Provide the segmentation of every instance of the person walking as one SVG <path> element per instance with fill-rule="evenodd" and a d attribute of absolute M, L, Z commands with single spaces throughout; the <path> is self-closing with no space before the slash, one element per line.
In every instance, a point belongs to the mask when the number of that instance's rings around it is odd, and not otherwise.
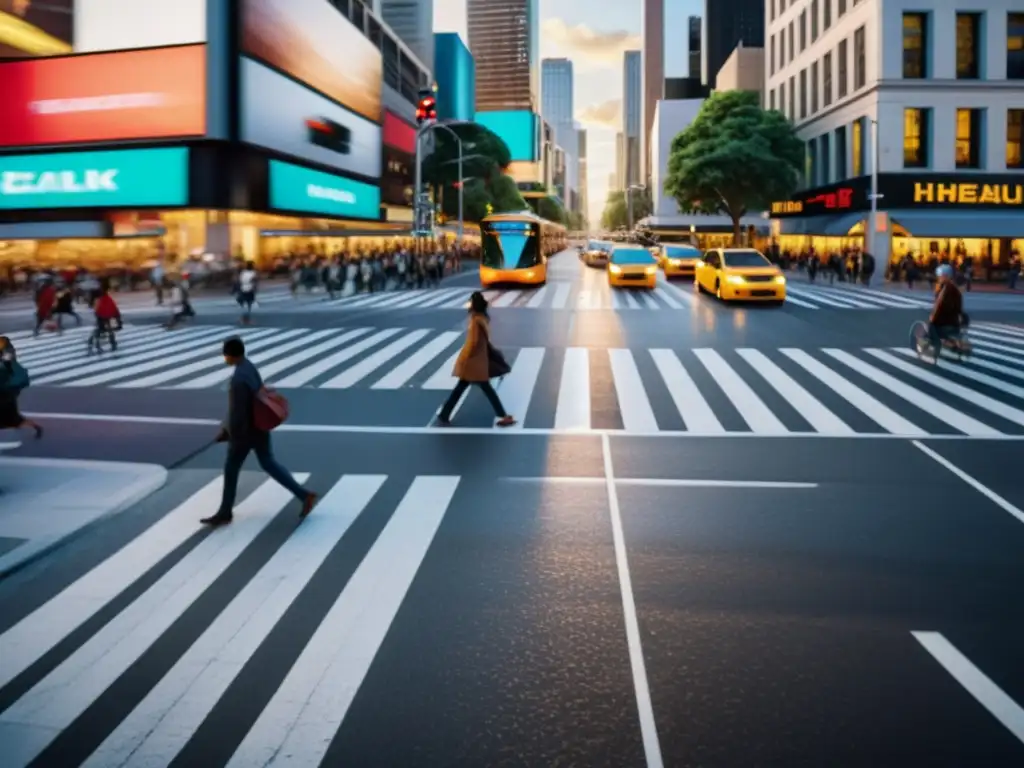
<path fill-rule="evenodd" d="M 102 281 L 100 288 L 100 292 L 95 302 L 94 311 L 96 322 L 96 326 L 89 338 L 88 345 L 88 354 L 91 355 L 94 351 L 102 353 L 102 342 L 104 335 L 109 340 L 111 351 L 115 352 L 117 348 L 115 331 L 120 330 L 123 325 L 119 308 L 109 292 L 109 287 L 106 281 Z"/>
<path fill-rule="evenodd" d="M 251 321 L 252 307 L 256 300 L 256 294 L 258 282 L 258 275 L 253 261 L 248 261 L 238 275 L 238 286 L 237 301 L 242 310 L 241 324 L 248 325 Z"/>
<path fill-rule="evenodd" d="M 490 382 L 492 357 L 501 355 L 490 344 L 490 329 L 487 309 L 489 304 L 481 292 L 477 291 L 470 296 L 468 330 L 466 340 L 455 363 L 453 375 L 459 380 L 438 415 L 437 420 L 438 426 L 450 426 L 452 412 L 470 385 L 475 384 L 481 389 L 493 408 L 498 419 L 497 426 L 504 427 L 512 426 L 516 423 L 514 418 L 506 413 L 498 395 Z"/>
<path fill-rule="evenodd" d="M 223 354 L 226 364 L 234 368 L 230 381 L 228 415 L 216 439 L 227 444 L 222 501 L 216 514 L 201 519 L 201 523 L 214 526 L 232 522 L 240 471 L 250 452 L 254 452 L 260 466 L 266 474 L 293 494 L 303 504 L 300 515 L 303 519 L 311 512 L 317 500 L 316 494 L 302 487 L 274 457 L 269 432 L 258 429 L 254 412 L 263 387 L 263 381 L 255 365 L 246 357 L 244 343 L 240 337 L 226 339 L 223 345 Z"/>
<path fill-rule="evenodd" d="M 13 429 L 32 428 L 37 439 L 43 436 L 43 427 L 36 422 L 23 416 L 20 411 L 18 403 L 21 392 L 29 386 L 30 381 L 27 371 L 17 362 L 16 351 L 7 336 L 0 336 L 0 429 Z"/>

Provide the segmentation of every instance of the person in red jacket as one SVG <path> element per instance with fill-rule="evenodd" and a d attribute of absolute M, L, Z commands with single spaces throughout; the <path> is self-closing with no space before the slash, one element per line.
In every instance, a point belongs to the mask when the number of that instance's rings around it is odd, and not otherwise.
<path fill-rule="evenodd" d="M 88 351 L 90 355 L 94 350 L 102 353 L 102 339 L 104 335 L 110 340 L 111 351 L 116 351 L 117 345 L 115 331 L 122 327 L 120 310 L 109 292 L 109 285 L 105 282 L 101 284 L 99 295 L 94 305 L 94 311 L 96 319 L 96 328 L 90 336 L 88 343 Z"/>
<path fill-rule="evenodd" d="M 50 320 L 56 300 L 57 292 L 52 280 L 48 278 L 40 288 L 36 296 L 36 323 L 34 335 L 38 335 L 43 326 Z"/>

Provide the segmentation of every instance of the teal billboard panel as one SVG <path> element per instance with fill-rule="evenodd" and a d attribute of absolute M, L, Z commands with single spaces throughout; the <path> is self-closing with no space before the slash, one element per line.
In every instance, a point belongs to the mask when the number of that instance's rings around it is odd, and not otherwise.
<path fill-rule="evenodd" d="M 510 151 L 512 161 L 535 162 L 540 158 L 540 136 L 539 132 L 540 120 L 538 114 L 526 110 L 502 111 L 476 112 L 475 121 L 487 128 L 504 140 Z"/>
<path fill-rule="evenodd" d="M 49 154 L 0 156 L 0 209 L 139 207 L 160 207 L 185 206 L 188 201 L 188 148 L 159 148 Z"/>
<path fill-rule="evenodd" d="M 270 207 L 277 209 L 341 217 L 380 220 L 380 187 L 274 160 L 269 163 L 270 169 Z"/>

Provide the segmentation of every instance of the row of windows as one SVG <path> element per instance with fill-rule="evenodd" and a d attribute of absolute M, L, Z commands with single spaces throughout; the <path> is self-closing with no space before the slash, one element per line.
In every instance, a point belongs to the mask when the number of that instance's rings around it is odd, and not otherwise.
<path fill-rule="evenodd" d="M 903 60 L 902 69 L 904 78 L 921 79 L 931 77 L 931 13 L 908 12 L 903 14 L 902 37 Z M 979 79 L 984 77 L 983 66 L 984 14 L 976 12 L 957 12 L 956 17 L 955 33 L 956 79 Z M 1007 48 L 1006 53 L 1007 79 L 1024 79 L 1024 13 L 1007 13 Z"/>
<path fill-rule="evenodd" d="M 988 110 L 962 108 L 956 112 L 955 158 L 956 168 L 975 169 L 983 167 L 983 141 Z M 927 168 L 931 162 L 932 108 L 906 108 L 904 112 L 904 135 L 903 144 L 904 168 Z M 1024 109 L 1011 109 L 1007 111 L 1005 164 L 1007 169 L 1022 168 L 1022 142 L 1024 138 Z"/>
<path fill-rule="evenodd" d="M 788 83 L 788 102 L 786 82 L 781 83 L 778 89 L 769 89 L 769 108 L 781 111 L 791 120 L 802 120 L 833 104 L 833 52 L 829 51 L 821 59 L 799 73 L 799 97 L 797 91 L 796 76 L 790 76 Z M 857 91 L 866 85 L 866 54 L 865 27 L 861 26 L 854 32 L 853 41 L 854 70 L 853 75 L 853 90 Z M 835 54 L 836 63 L 835 76 L 835 99 L 842 99 L 848 95 L 848 53 L 848 39 L 843 39 L 838 44 Z M 797 98 L 799 98 L 799 111 L 797 111 Z"/>
<path fill-rule="evenodd" d="M 812 19 L 817 19 L 819 11 L 819 2 L 820 2 L 823 25 L 823 29 L 828 29 L 831 23 L 833 2 L 836 6 L 836 16 L 841 17 L 847 12 L 847 0 L 811 0 Z M 777 14 L 781 16 L 787 8 L 787 0 L 770 0 L 770 21 L 774 21 Z M 862 0 L 853 0 L 852 5 L 856 6 Z M 795 4 L 796 0 L 789 0 L 789 7 Z M 814 28 L 816 28 L 816 21 L 812 21 Z"/>
<path fill-rule="evenodd" d="M 867 118 L 860 118 L 848 126 L 841 126 L 816 138 L 807 141 L 805 179 L 808 187 L 822 186 L 840 180 L 864 175 L 866 171 L 866 150 L 865 133 L 867 129 Z M 847 174 L 847 159 L 852 162 L 851 173 Z M 850 155 L 847 152 L 847 144 L 849 136 Z"/>

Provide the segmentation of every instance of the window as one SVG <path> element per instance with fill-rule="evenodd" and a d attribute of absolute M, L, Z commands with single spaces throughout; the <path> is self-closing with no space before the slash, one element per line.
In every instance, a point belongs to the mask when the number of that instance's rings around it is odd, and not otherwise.
<path fill-rule="evenodd" d="M 1007 33 L 1008 37 L 1007 52 L 1007 79 L 1024 80 L 1024 13 L 1009 13 L 1007 20 Z"/>
<path fill-rule="evenodd" d="M 923 13 L 903 13 L 903 78 L 919 79 L 927 78 L 927 15 Z"/>
<path fill-rule="evenodd" d="M 976 13 L 956 13 L 956 79 L 978 79 L 980 75 L 979 59 L 980 25 L 981 15 Z"/>
<path fill-rule="evenodd" d="M 865 38 L 865 27 L 862 26 L 854 32 L 854 52 L 855 60 L 854 83 L 854 90 L 858 90 L 866 85 L 866 61 Z"/>
<path fill-rule="evenodd" d="M 816 159 L 816 141 L 810 140 L 805 143 L 805 186 L 812 187 L 816 185 L 817 166 Z"/>
<path fill-rule="evenodd" d="M 848 92 L 848 47 L 847 40 L 841 40 L 838 47 L 837 76 L 837 98 L 844 98 Z"/>
<path fill-rule="evenodd" d="M 828 107 L 832 102 L 832 53 L 830 52 L 825 54 L 822 64 L 823 84 L 823 106 Z"/>
<path fill-rule="evenodd" d="M 800 27 L 800 51 L 802 52 L 806 49 L 807 43 L 807 12 L 805 9 L 800 15 L 799 19 Z"/>
<path fill-rule="evenodd" d="M 786 84 L 783 82 L 779 87 L 779 95 L 778 110 L 785 115 L 786 113 Z"/>
<path fill-rule="evenodd" d="M 817 39 L 819 32 L 819 9 L 818 0 L 812 0 L 811 11 L 811 40 L 813 43 Z"/>
<path fill-rule="evenodd" d="M 844 15 L 847 9 L 847 5 L 846 0 L 837 0 L 837 16 L 840 17 Z"/>
<path fill-rule="evenodd" d="M 791 21 L 789 25 L 789 36 L 788 57 L 788 61 L 792 62 L 795 56 L 795 31 L 794 22 Z"/>
<path fill-rule="evenodd" d="M 846 132 L 845 126 L 841 126 L 835 130 L 835 154 L 836 180 L 843 180 L 847 178 L 847 155 Z"/>
<path fill-rule="evenodd" d="M 1024 145 L 1024 109 L 1010 109 L 1007 113 L 1007 133 L 1006 164 L 1007 168 L 1019 168 L 1024 167 L 1024 161 L 1022 161 L 1022 145 Z"/>
<path fill-rule="evenodd" d="M 774 22 L 776 15 L 776 4 L 775 0 L 770 0 L 770 20 Z"/>
<path fill-rule="evenodd" d="M 978 109 L 957 109 L 956 118 L 956 168 L 980 168 L 980 155 L 982 111 Z"/>
<path fill-rule="evenodd" d="M 796 101 L 796 91 L 795 76 L 791 76 L 789 79 L 789 92 L 788 113 L 790 120 L 795 120 L 796 116 L 796 111 L 795 107 Z"/>
<path fill-rule="evenodd" d="M 831 12 L 832 0 L 823 0 L 823 19 L 822 17 L 823 32 L 829 29 L 831 25 Z"/>
<path fill-rule="evenodd" d="M 807 116 L 808 94 L 807 70 L 806 68 L 800 71 L 800 118 L 804 120 Z"/>
<path fill-rule="evenodd" d="M 852 127 L 851 145 L 852 151 L 852 177 L 858 177 L 864 175 L 864 154 L 863 119 L 859 119 L 853 122 Z"/>
<path fill-rule="evenodd" d="M 831 157 L 830 134 L 826 133 L 819 138 L 820 148 L 820 176 L 822 185 L 826 185 L 831 183 Z"/>
<path fill-rule="evenodd" d="M 776 93 L 774 88 L 769 91 L 769 106 L 770 110 L 776 110 Z"/>
<path fill-rule="evenodd" d="M 786 31 L 784 27 L 779 33 L 779 50 L 778 67 L 780 71 L 784 67 L 785 63 L 786 35 Z"/>
<path fill-rule="evenodd" d="M 775 71 L 776 57 L 776 40 L 774 34 L 770 38 L 770 74 L 774 75 Z"/>
<path fill-rule="evenodd" d="M 929 140 L 930 109 L 914 108 L 905 108 L 904 113 L 904 135 L 903 142 L 904 168 L 927 168 L 929 163 Z"/>
<path fill-rule="evenodd" d="M 813 62 L 811 66 L 810 82 L 811 92 L 811 115 L 815 114 L 819 109 L 819 99 L 818 78 L 819 62 Z"/>

